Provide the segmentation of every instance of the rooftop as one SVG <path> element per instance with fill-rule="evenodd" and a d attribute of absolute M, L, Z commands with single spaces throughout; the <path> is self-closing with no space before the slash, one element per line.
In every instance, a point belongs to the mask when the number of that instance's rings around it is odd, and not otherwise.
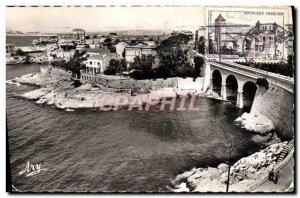
<path fill-rule="evenodd" d="M 96 48 L 94 49 L 90 48 L 86 48 L 85 51 L 87 52 L 96 53 L 103 54 L 107 54 L 111 52 L 106 48 Z"/>
<path fill-rule="evenodd" d="M 102 60 L 104 58 L 103 55 L 97 54 L 94 54 L 90 55 L 88 59 L 97 59 Z"/>
<path fill-rule="evenodd" d="M 220 13 L 219 16 L 214 20 L 217 21 L 226 21 Z"/>

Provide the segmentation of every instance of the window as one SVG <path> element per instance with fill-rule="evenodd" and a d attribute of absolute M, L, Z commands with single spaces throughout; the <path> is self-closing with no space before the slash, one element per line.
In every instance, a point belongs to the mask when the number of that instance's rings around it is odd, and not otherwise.
<path fill-rule="evenodd" d="M 90 61 L 90 65 L 92 65 L 92 61 Z"/>

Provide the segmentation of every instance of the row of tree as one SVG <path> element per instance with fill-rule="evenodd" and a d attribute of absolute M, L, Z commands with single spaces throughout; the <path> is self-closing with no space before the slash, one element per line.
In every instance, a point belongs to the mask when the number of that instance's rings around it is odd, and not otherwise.
<path fill-rule="evenodd" d="M 182 65 L 174 67 L 169 67 L 165 65 L 161 65 L 156 68 L 152 68 L 156 58 L 152 55 L 143 55 L 140 57 L 138 56 L 134 58 L 134 62 L 127 68 L 127 64 L 125 59 L 118 60 L 114 59 L 111 59 L 107 68 L 103 73 L 107 75 L 112 75 L 121 74 L 126 71 L 129 71 L 129 76 L 135 79 L 152 79 L 159 78 L 180 77 L 191 77 L 196 78 L 200 76 L 201 67 L 203 66 L 204 60 L 200 57 L 194 57 L 195 66 L 194 67 L 189 64 Z"/>
<path fill-rule="evenodd" d="M 249 66 L 266 71 L 283 75 L 291 77 L 293 77 L 294 73 L 294 57 L 293 55 L 289 55 L 286 63 L 284 62 L 275 63 L 269 62 L 256 62 L 252 63 L 244 62 L 235 62 L 244 65 Z"/>
<path fill-rule="evenodd" d="M 119 60 L 112 59 L 104 73 L 108 75 L 114 75 L 125 71 L 129 71 L 129 76 L 135 79 L 149 79 L 158 78 L 181 77 L 191 77 L 195 78 L 200 76 L 201 67 L 204 65 L 204 59 L 201 57 L 194 57 L 194 65 L 192 65 L 188 57 L 188 48 L 187 46 L 190 39 L 187 35 L 179 34 L 180 35 L 173 36 L 161 42 L 161 43 L 157 48 L 157 54 L 159 58 L 159 63 L 158 67 L 154 67 L 156 64 L 155 56 L 149 55 L 136 56 L 133 61 L 128 68 L 125 67 L 126 63 L 125 59 Z M 204 54 L 205 52 L 205 41 L 203 37 L 202 37 L 195 48 L 199 53 Z"/>

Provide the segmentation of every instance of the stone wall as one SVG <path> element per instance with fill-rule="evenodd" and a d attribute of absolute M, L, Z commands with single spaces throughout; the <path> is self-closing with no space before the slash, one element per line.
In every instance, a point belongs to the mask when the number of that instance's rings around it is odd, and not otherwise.
<path fill-rule="evenodd" d="M 255 97 L 252 107 L 251 112 L 258 112 L 272 120 L 279 137 L 286 139 L 292 139 L 294 135 L 294 97 L 294 93 L 278 85 L 269 82 L 269 88 L 267 91 L 264 87 L 258 86 Z"/>
<path fill-rule="evenodd" d="M 44 74 L 51 72 L 52 75 L 56 75 L 62 77 L 70 78 L 72 75 L 73 74 L 69 71 L 64 70 L 59 68 L 57 68 L 50 66 L 42 66 L 40 67 L 40 71 L 43 75 Z"/>
<path fill-rule="evenodd" d="M 168 88 L 168 87 L 175 88 L 177 87 L 177 78 L 169 78 L 167 79 L 146 80 L 132 80 L 132 88 L 150 89 L 151 89 Z"/>
<path fill-rule="evenodd" d="M 190 89 L 198 90 L 202 90 L 203 89 L 204 81 L 204 77 L 199 77 L 194 80 L 193 78 L 177 78 L 179 77 L 163 79 L 162 78 L 154 80 L 153 79 L 145 80 L 136 80 L 128 78 L 120 78 L 104 76 L 95 76 L 83 74 L 81 76 L 81 80 L 84 81 L 94 83 L 98 83 L 104 86 L 109 88 L 120 89 L 131 89 L 135 88 L 144 89 L 150 89 L 154 90 L 162 88 L 177 88 L 185 90 Z"/>
<path fill-rule="evenodd" d="M 184 78 L 178 78 L 178 88 L 181 89 L 187 89 L 202 90 L 203 88 L 204 81 L 204 77 L 199 77 L 195 79 L 191 78 L 187 78 L 183 79 Z"/>

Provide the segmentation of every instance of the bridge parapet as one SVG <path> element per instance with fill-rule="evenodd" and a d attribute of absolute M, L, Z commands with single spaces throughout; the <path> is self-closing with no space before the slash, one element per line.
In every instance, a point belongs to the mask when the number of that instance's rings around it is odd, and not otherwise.
<path fill-rule="evenodd" d="M 213 79 L 213 71 L 217 70 L 220 72 L 222 80 L 221 85 L 221 97 L 226 100 L 226 79 L 231 75 L 235 77 L 237 81 L 238 86 L 236 91 L 238 95 L 237 96 L 237 101 L 236 103 L 238 107 L 243 108 L 242 94 L 243 94 L 244 85 L 249 81 L 254 82 L 252 83 L 256 84 L 258 78 L 265 78 L 272 84 L 282 88 L 293 94 L 294 84 L 294 79 L 289 77 L 265 71 L 247 66 L 229 62 L 210 62 L 210 90 L 212 93 Z"/>
<path fill-rule="evenodd" d="M 258 69 L 247 66 L 242 65 L 235 63 L 229 62 L 225 62 L 225 61 L 223 62 L 216 62 L 220 64 L 220 65 L 224 65 L 228 67 L 234 68 L 234 69 L 246 71 L 250 73 L 254 74 L 260 77 L 264 77 L 274 83 L 289 90 L 289 91 L 293 92 L 294 84 L 294 78 L 289 77 L 274 73 Z"/>

